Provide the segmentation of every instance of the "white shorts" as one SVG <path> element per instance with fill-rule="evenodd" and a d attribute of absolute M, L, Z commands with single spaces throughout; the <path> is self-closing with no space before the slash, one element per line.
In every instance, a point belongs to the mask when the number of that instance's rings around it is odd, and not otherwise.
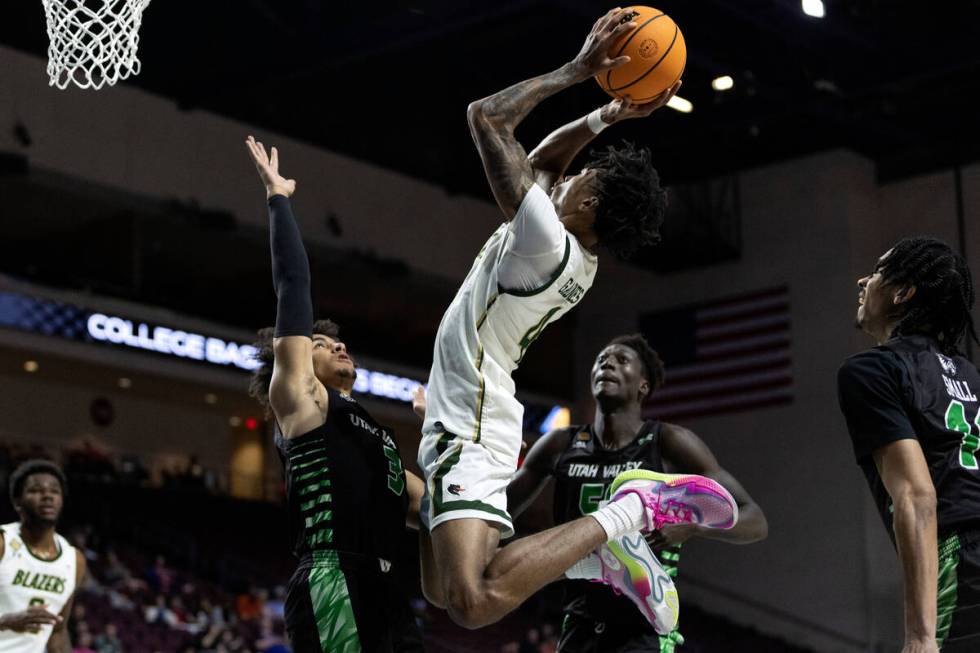
<path fill-rule="evenodd" d="M 514 535 L 512 519 L 507 510 L 507 488 L 516 471 L 520 447 L 521 431 L 510 436 L 517 439 L 518 445 L 512 455 L 510 448 L 494 447 L 482 439 L 476 440 L 471 436 L 458 436 L 445 431 L 434 430 L 424 434 L 419 448 L 418 461 L 426 479 L 426 487 L 420 510 L 420 520 L 430 531 L 443 522 L 457 519 L 474 518 L 496 523 L 500 528 L 502 539 Z"/>

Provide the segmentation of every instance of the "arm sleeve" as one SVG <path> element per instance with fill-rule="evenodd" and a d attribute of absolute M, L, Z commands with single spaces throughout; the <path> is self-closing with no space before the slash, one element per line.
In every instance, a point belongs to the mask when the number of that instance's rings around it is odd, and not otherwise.
<path fill-rule="evenodd" d="M 564 253 L 567 234 L 547 193 L 535 183 L 527 193 L 510 225 L 513 239 L 501 262 L 498 278 L 502 286 L 509 289 L 530 290 L 545 284 L 561 264 Z"/>
<path fill-rule="evenodd" d="M 902 439 L 918 439 L 908 414 L 904 397 L 905 389 L 910 387 L 910 380 L 904 366 L 886 351 L 872 350 L 847 359 L 838 372 L 838 397 L 841 410 L 844 416 L 858 462 L 863 461 L 876 450 L 892 442 Z"/>
<path fill-rule="evenodd" d="M 312 337 L 313 317 L 309 263 L 299 230 L 292 212 L 290 202 L 285 196 L 276 195 L 269 199 L 270 237 L 273 283 L 278 301 L 274 337 L 305 336 Z"/>

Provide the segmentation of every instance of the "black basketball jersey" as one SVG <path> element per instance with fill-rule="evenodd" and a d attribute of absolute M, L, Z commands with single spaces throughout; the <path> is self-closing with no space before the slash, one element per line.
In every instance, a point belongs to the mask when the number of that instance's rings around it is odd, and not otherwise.
<path fill-rule="evenodd" d="M 317 551 L 332 550 L 391 561 L 404 532 L 408 501 L 405 477 L 397 445 L 389 429 L 378 424 L 358 402 L 328 388 L 329 403 L 326 422 L 302 436 L 287 439 L 276 429 L 276 444 L 284 466 L 290 534 L 294 552 L 301 559 Z"/>
<path fill-rule="evenodd" d="M 848 424 L 858 461 L 866 477 L 883 521 L 892 537 L 892 504 L 872 458 L 873 451 L 893 441 L 905 438 L 916 438 L 921 445 L 937 495 L 937 523 L 940 534 L 980 527 L 980 404 L 976 394 L 980 389 L 980 374 L 973 364 L 961 356 L 950 357 L 942 354 L 935 340 L 925 336 L 906 336 L 893 339 L 882 345 L 847 359 L 838 376 L 841 406 Z"/>
<path fill-rule="evenodd" d="M 639 468 L 664 472 L 660 450 L 661 422 L 649 421 L 642 425 L 635 438 L 628 446 L 618 450 L 606 450 L 590 425 L 570 427 L 564 430 L 568 438 L 568 446 L 558 459 L 553 472 L 555 483 L 553 511 L 555 523 L 564 523 L 579 518 L 596 510 L 601 500 L 608 499 L 609 488 L 616 476 L 622 472 Z M 564 611 L 593 621 L 616 624 L 617 628 L 628 628 L 638 633 L 650 631 L 650 625 L 629 599 L 616 595 L 606 586 L 581 580 L 566 580 Z M 659 551 L 658 556 L 668 574 L 675 576 L 680 546 Z"/>

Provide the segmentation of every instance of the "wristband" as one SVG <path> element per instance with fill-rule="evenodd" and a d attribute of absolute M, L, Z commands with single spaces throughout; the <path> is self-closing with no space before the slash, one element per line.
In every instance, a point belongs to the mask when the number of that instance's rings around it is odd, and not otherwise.
<path fill-rule="evenodd" d="M 597 109 L 587 115 L 587 125 L 594 134 L 598 134 L 611 125 L 601 120 L 601 109 Z"/>

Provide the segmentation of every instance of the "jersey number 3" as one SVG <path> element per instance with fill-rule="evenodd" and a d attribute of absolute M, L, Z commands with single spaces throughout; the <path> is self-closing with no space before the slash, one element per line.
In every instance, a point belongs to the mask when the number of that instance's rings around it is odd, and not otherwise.
<path fill-rule="evenodd" d="M 384 454 L 388 461 L 389 473 L 387 477 L 388 488 L 397 496 L 401 496 L 404 490 L 405 484 L 405 479 L 401 459 L 396 449 L 388 446 L 383 447 Z"/>
<path fill-rule="evenodd" d="M 959 459 L 962 467 L 973 470 L 978 469 L 978 450 L 980 450 L 980 410 L 974 421 L 978 432 L 974 434 L 972 425 L 968 422 L 964 405 L 960 401 L 952 400 L 947 408 L 945 418 L 947 428 L 964 434 L 960 447 Z"/>

